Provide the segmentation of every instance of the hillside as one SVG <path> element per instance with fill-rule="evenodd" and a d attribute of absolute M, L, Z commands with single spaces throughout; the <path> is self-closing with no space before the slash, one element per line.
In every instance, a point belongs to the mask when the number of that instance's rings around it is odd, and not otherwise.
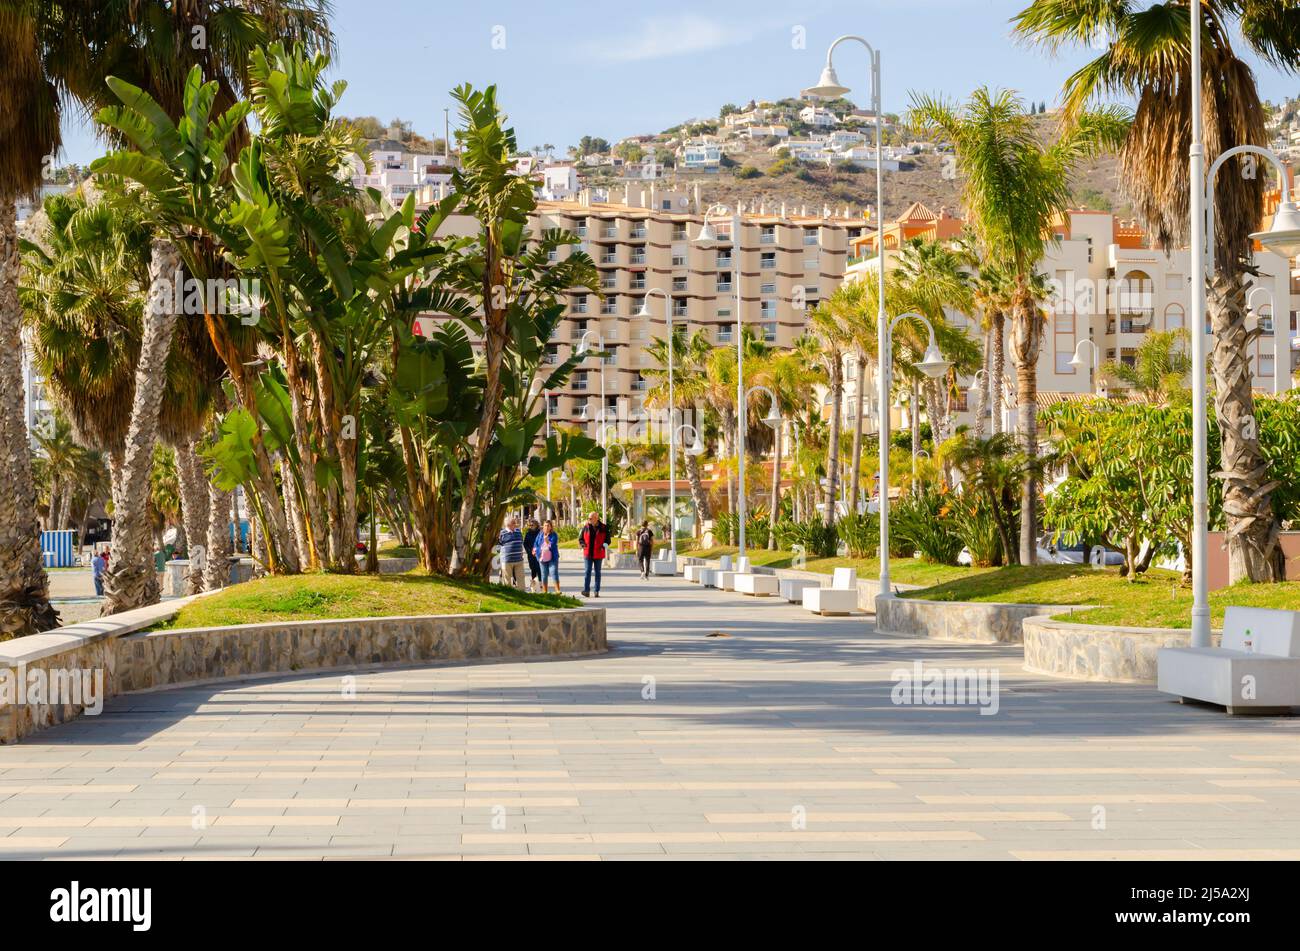
<path fill-rule="evenodd" d="M 785 203 L 790 207 L 806 205 L 810 212 L 825 205 L 840 209 L 847 205 L 856 216 L 864 206 L 875 207 L 875 169 L 782 161 L 762 141 L 733 138 L 727 141 L 727 160 L 722 168 L 713 172 L 690 171 L 677 167 L 664 169 L 661 186 L 693 188 L 697 182 L 708 201 L 754 204 L 764 200 L 770 208 Z M 932 150 L 908 156 L 899 170 L 885 172 L 886 218 L 899 215 L 914 201 L 920 201 L 936 211 L 945 206 L 956 214 L 960 207 L 960 181 L 953 177 L 951 157 Z M 1077 206 L 1112 211 L 1122 217 L 1132 216 L 1131 207 L 1120 193 L 1115 156 L 1105 156 L 1084 166 L 1076 177 L 1074 192 Z M 611 168 L 583 169 L 584 185 L 609 188 L 611 196 L 621 193 L 622 181 Z M 1045 136 L 1051 135 L 1057 119 L 1049 114 L 1037 118 Z M 861 130 L 871 135 L 869 124 Z"/>

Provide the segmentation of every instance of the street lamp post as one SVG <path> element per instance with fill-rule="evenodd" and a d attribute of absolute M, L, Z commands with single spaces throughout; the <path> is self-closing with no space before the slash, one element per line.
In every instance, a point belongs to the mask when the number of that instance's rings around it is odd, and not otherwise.
<path fill-rule="evenodd" d="M 1281 395 L 1289 389 L 1291 371 L 1289 329 L 1289 320 L 1284 320 L 1280 328 L 1277 313 L 1275 294 L 1272 289 L 1264 285 L 1254 286 L 1247 296 L 1246 304 L 1248 313 L 1254 313 L 1252 302 L 1257 294 L 1262 293 L 1267 294 L 1272 333 L 1274 341 L 1274 395 Z M 1282 370 L 1285 362 L 1285 374 Z"/>
<path fill-rule="evenodd" d="M 945 359 L 937 347 L 933 325 L 921 314 L 910 312 L 898 316 L 883 325 L 880 343 L 878 371 L 880 375 L 880 393 L 878 431 L 880 446 L 879 507 L 880 529 L 880 598 L 893 598 L 889 570 L 889 460 L 888 447 L 890 435 L 889 399 L 892 373 L 892 335 L 894 327 L 905 318 L 919 320 L 929 331 L 929 343 L 922 360 L 915 365 L 918 370 L 931 379 L 938 379 L 948 371 L 952 363 Z"/>
<path fill-rule="evenodd" d="M 875 122 L 876 165 L 878 282 L 877 323 L 879 366 L 886 367 L 886 339 L 888 332 L 885 298 L 886 280 L 886 267 L 884 237 L 883 160 L 882 72 L 880 52 L 863 38 L 855 35 L 843 35 L 834 40 L 827 49 L 826 62 L 817 85 L 804 90 L 804 94 L 834 98 L 846 94 L 851 90 L 840 83 L 833 65 L 833 52 L 842 42 L 853 41 L 863 46 L 869 54 L 871 66 L 871 96 Z M 879 406 L 882 420 L 881 431 L 887 429 L 886 417 L 888 413 L 889 395 L 888 373 L 882 372 L 880 376 Z M 882 473 L 887 473 L 889 448 L 886 439 L 881 438 L 878 450 L 879 465 Z M 887 530 L 884 498 L 888 495 L 887 480 L 882 488 L 881 523 L 882 539 Z M 882 554 L 882 581 L 887 582 L 887 549 Z M 889 585 L 882 583 L 882 593 L 889 594 Z M 860 466 L 860 460 L 854 459 L 854 466 Z M 828 520 L 834 516 L 828 512 Z"/>
<path fill-rule="evenodd" d="M 1073 368 L 1078 369 L 1085 366 L 1082 356 L 1082 351 L 1085 346 L 1091 347 L 1093 357 L 1091 364 L 1091 374 L 1089 379 L 1090 391 L 1095 393 L 1096 387 L 1096 377 L 1099 373 L 1099 367 L 1100 349 L 1090 337 L 1080 340 L 1069 363 Z"/>
<path fill-rule="evenodd" d="M 599 419 L 602 425 L 600 432 L 600 445 L 605 448 L 603 424 L 607 410 L 604 362 L 605 357 L 603 336 L 591 330 L 586 330 L 580 339 L 578 353 L 584 357 L 591 352 L 588 337 L 595 337 L 600 363 L 600 415 Z M 608 526 L 607 513 L 607 462 L 602 460 L 602 521 Z M 586 407 L 584 406 L 583 414 L 585 418 Z"/>
<path fill-rule="evenodd" d="M 647 290 L 641 309 L 637 316 L 648 318 L 652 317 L 649 307 L 650 296 L 657 295 L 664 299 L 668 342 L 668 363 L 667 367 L 668 387 L 668 401 L 667 418 L 669 433 L 670 472 L 669 477 L 670 484 L 669 529 L 672 541 L 673 574 L 676 570 L 675 563 L 676 554 L 675 539 L 675 438 L 677 428 L 674 424 L 675 403 L 674 386 L 674 346 L 673 301 L 670 293 L 657 287 Z"/>
<path fill-rule="evenodd" d="M 742 222 L 738 205 L 731 212 L 731 254 L 732 280 L 734 296 L 737 356 L 737 439 L 739 554 L 742 558 L 746 552 L 745 438 L 747 422 L 745 398 L 743 335 L 743 322 L 740 257 L 742 248 Z M 716 211 L 720 216 L 730 211 L 726 205 L 715 204 L 705 211 L 700 232 L 695 240 L 700 244 L 714 243 L 718 238 L 709 222 Z"/>

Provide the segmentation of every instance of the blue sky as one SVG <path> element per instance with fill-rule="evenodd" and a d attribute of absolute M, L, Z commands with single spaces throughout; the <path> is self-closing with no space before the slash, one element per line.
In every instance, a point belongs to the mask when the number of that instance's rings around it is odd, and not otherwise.
<path fill-rule="evenodd" d="M 335 0 L 336 74 L 350 83 L 341 108 L 347 114 L 410 119 L 421 134 L 441 136 L 449 89 L 459 83 L 496 84 L 524 149 L 549 143 L 563 149 L 587 133 L 614 141 L 629 134 L 657 132 L 683 119 L 714 115 L 723 103 L 794 95 L 817 79 L 828 43 L 842 33 L 860 33 L 882 51 L 885 110 L 902 111 L 912 90 L 963 96 L 982 83 L 1016 89 L 1028 100 L 1053 102 L 1067 73 L 1087 60 L 1091 50 L 1074 51 L 1056 60 L 1010 40 L 1008 20 L 1029 0 L 719 0 L 706 4 L 662 0 L 616 3 L 498 0 L 470 3 L 441 0 Z M 846 44 L 835 53 L 839 75 L 854 91 L 849 98 L 865 104 L 869 97 L 866 52 Z M 74 121 L 67 130 L 66 159 L 85 163 L 102 151 L 88 130 Z M 1264 98 L 1278 99 L 1300 92 L 1300 79 L 1258 66 L 1257 76 Z"/>

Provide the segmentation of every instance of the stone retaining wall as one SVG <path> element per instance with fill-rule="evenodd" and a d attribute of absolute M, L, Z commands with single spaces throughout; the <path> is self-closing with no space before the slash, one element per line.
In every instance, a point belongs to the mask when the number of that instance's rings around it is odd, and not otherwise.
<path fill-rule="evenodd" d="M 1025 669 L 1055 676 L 1094 681 L 1155 684 L 1157 679 L 1157 651 L 1163 647 L 1187 647 L 1190 643 L 1190 629 L 1131 628 L 1081 624 L 1051 620 L 1050 616 L 1042 615 L 1026 619 L 1024 626 Z M 1214 639 L 1216 646 L 1220 636 L 1216 633 Z"/>
<path fill-rule="evenodd" d="M 876 628 L 879 633 L 901 636 L 986 643 L 1020 643 L 1023 639 L 1023 623 L 1029 618 L 1041 615 L 1046 611 L 1057 613 L 1079 610 L 1081 607 L 1001 603 L 932 601 L 904 598 L 881 598 L 876 603 Z"/>
<path fill-rule="evenodd" d="M 146 633 L 142 630 L 171 617 L 190 599 L 183 599 L 89 623 L 0 643 L 0 676 L 28 678 L 32 671 L 99 672 L 102 678 L 101 700 L 124 693 L 268 675 L 438 662 L 589 655 L 607 650 L 605 610 L 593 608 L 435 616 L 370 618 L 245 625 L 217 628 L 163 630 Z M 78 702 L 50 703 L 31 697 L 19 704 L 13 696 L 0 696 L 0 742 L 13 742 L 33 732 L 80 716 L 87 704 Z"/>

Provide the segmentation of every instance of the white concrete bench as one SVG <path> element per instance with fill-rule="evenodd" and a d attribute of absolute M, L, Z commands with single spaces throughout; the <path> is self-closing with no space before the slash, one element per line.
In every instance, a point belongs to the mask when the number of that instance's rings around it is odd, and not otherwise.
<path fill-rule="evenodd" d="M 781 598 L 792 603 L 802 603 L 805 589 L 819 587 L 820 583 L 816 580 L 795 578 L 787 578 L 779 580 L 779 594 Z"/>
<path fill-rule="evenodd" d="M 858 609 L 858 595 L 856 569 L 850 568 L 835 568 L 831 587 L 806 587 L 803 592 L 803 605 L 805 609 L 823 616 L 851 614 Z"/>
<path fill-rule="evenodd" d="M 701 576 L 704 571 L 709 570 L 705 565 L 696 564 L 688 565 L 684 568 L 684 577 L 688 582 L 697 583 L 701 582 Z"/>
<path fill-rule="evenodd" d="M 704 587 L 716 588 L 718 585 L 718 576 L 720 573 L 718 569 L 705 567 L 699 571 L 699 583 Z"/>
<path fill-rule="evenodd" d="M 1231 606 L 1226 609 L 1222 642 L 1219 648 L 1161 648 L 1157 658 L 1157 685 L 1159 690 L 1185 700 L 1195 700 L 1224 706 L 1229 714 L 1272 714 L 1289 712 L 1300 705 L 1300 612 Z"/>
<path fill-rule="evenodd" d="M 778 594 L 779 588 L 779 582 L 775 575 L 750 574 L 739 574 L 735 577 L 734 584 L 735 590 L 739 593 L 754 596 L 772 596 Z"/>
<path fill-rule="evenodd" d="M 677 573 L 676 560 L 671 549 L 667 547 L 660 549 L 657 556 L 651 563 L 651 573 L 655 575 L 674 575 Z"/>
<path fill-rule="evenodd" d="M 748 557 L 739 557 L 733 570 L 729 556 L 724 556 L 722 560 L 723 564 L 718 576 L 717 587 L 722 590 L 735 590 L 735 580 L 737 576 L 750 573 L 750 561 Z"/>

